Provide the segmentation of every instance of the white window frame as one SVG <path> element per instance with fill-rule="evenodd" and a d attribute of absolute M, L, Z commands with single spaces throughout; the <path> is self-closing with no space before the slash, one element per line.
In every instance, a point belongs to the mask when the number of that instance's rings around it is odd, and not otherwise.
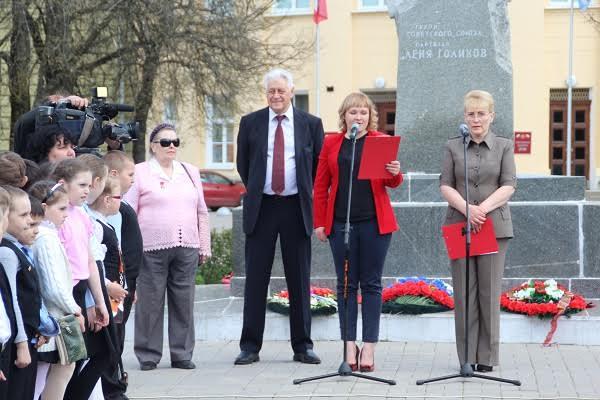
<path fill-rule="evenodd" d="M 273 4 L 271 14 L 279 16 L 298 15 L 309 15 L 313 13 L 313 9 L 311 6 L 312 1 L 309 1 L 308 7 L 297 7 L 297 0 L 291 0 L 291 7 L 287 8 L 277 8 L 275 3 Z M 312 0 L 315 1 L 317 0 Z"/>
<path fill-rule="evenodd" d="M 294 92 L 294 96 L 292 100 L 292 104 L 294 105 L 295 108 L 296 99 L 296 96 L 307 96 L 308 104 L 309 109 L 310 107 L 310 98 L 309 91 L 307 90 L 301 89 L 303 90 L 295 90 Z M 307 112 L 309 112 L 309 110 L 304 110 Z"/>
<path fill-rule="evenodd" d="M 205 150 L 206 168 L 225 170 L 233 170 L 235 163 L 235 132 L 232 132 L 232 144 L 234 148 L 233 158 L 231 162 L 213 162 L 213 144 L 215 144 L 212 139 L 213 135 L 213 124 L 220 123 L 223 127 L 223 141 L 218 143 L 224 144 L 222 151 L 223 159 L 226 160 L 227 158 L 227 135 L 225 128 L 228 124 L 234 125 L 234 117 L 218 118 L 213 118 L 214 114 L 214 108 L 212 100 L 207 100 L 206 107 L 206 146 Z"/>
<path fill-rule="evenodd" d="M 570 9 L 571 0 L 547 0 L 546 7 L 548 9 Z M 589 6 L 588 10 L 591 8 L 596 8 L 600 7 L 600 1 L 596 0 L 592 0 Z M 578 0 L 574 0 L 574 10 L 577 11 L 579 10 L 579 5 Z"/>
<path fill-rule="evenodd" d="M 358 11 L 362 12 L 366 11 L 379 12 L 383 11 L 387 11 L 388 9 L 385 3 L 385 0 L 378 0 L 378 4 L 374 6 L 368 5 L 364 5 L 364 4 L 363 0 L 357 0 L 358 6 Z"/>

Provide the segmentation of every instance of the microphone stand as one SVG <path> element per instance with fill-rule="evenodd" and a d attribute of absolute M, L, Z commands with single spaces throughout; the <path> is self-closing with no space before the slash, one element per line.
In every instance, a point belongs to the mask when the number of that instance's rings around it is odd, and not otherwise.
<path fill-rule="evenodd" d="M 352 192 L 352 185 L 355 156 L 356 134 L 353 126 L 350 137 L 352 144 L 352 149 L 350 169 L 348 198 L 347 199 L 347 209 L 344 233 L 344 244 L 345 248 L 344 259 L 344 276 L 343 280 L 344 284 L 343 293 L 344 315 L 342 320 L 343 340 L 343 351 L 342 362 L 339 367 L 337 372 L 330 373 L 311 377 L 293 380 L 293 384 L 300 384 L 305 382 L 323 379 L 338 376 L 350 376 L 389 384 L 390 385 L 396 385 L 395 380 L 389 380 L 359 373 L 353 372 L 349 364 L 346 360 L 347 342 L 345 339 L 347 336 L 348 314 L 348 308 L 347 304 L 348 296 L 348 276 L 350 265 L 349 259 L 350 251 L 350 245 L 349 241 L 350 235 L 350 211 Z"/>
<path fill-rule="evenodd" d="M 459 373 L 450 375 L 421 380 L 417 380 L 416 385 L 422 385 L 428 383 L 456 378 L 477 378 L 511 384 L 521 386 L 520 380 L 512 380 L 475 373 L 472 366 L 468 361 L 468 349 L 469 337 L 468 333 L 469 311 L 469 280 L 470 258 L 471 232 L 471 226 L 469 222 L 470 215 L 469 206 L 469 185 L 467 149 L 469 141 L 469 132 L 466 126 L 461 125 L 460 130 L 463 138 L 464 158 L 465 192 L 466 219 L 465 234 L 466 238 L 465 245 L 466 252 L 465 265 L 465 319 L 464 328 L 465 332 L 464 343 L 464 358 L 465 362 L 461 367 Z"/>

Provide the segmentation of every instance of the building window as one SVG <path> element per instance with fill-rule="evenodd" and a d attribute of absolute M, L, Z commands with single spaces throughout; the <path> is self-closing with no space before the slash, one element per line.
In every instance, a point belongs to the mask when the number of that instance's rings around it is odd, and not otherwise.
<path fill-rule="evenodd" d="M 286 13 L 287 14 L 291 12 L 305 13 L 311 11 L 310 6 L 310 0 L 276 0 L 273 5 L 273 12 L 276 14 Z"/>
<path fill-rule="evenodd" d="M 570 7 L 570 0 L 548 0 L 548 7 L 551 8 L 565 8 Z M 575 0 L 574 8 L 578 6 L 577 0 Z"/>
<path fill-rule="evenodd" d="M 359 9 L 362 10 L 387 10 L 387 8 L 385 4 L 385 0 L 359 0 Z"/>
<path fill-rule="evenodd" d="M 570 8 L 571 4 L 571 0 L 548 0 L 547 3 L 547 8 Z M 577 10 L 579 9 L 579 2 L 578 0 L 574 0 L 573 5 L 574 9 Z M 592 0 L 590 3 L 589 7 L 598 7 L 598 3 L 596 1 Z"/>
<path fill-rule="evenodd" d="M 304 93 L 296 93 L 294 96 L 293 100 L 293 104 L 295 108 L 299 109 L 306 112 L 309 112 L 309 101 L 308 94 Z"/>
<path fill-rule="evenodd" d="M 206 153 L 207 167 L 217 169 L 231 169 L 234 165 L 234 121 L 230 112 L 221 108 L 216 106 L 212 102 L 207 105 L 207 122 L 206 124 L 207 130 Z"/>

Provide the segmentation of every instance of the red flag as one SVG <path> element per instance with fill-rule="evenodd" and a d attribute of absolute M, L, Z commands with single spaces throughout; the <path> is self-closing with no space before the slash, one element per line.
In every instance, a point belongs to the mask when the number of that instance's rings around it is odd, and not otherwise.
<path fill-rule="evenodd" d="M 316 5 L 313 16 L 313 20 L 315 24 L 319 24 L 320 22 L 328 19 L 326 0 L 317 0 Z"/>

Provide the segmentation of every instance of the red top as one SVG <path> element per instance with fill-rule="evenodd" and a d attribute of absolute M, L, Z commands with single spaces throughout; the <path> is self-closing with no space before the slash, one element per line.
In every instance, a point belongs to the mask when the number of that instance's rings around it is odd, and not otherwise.
<path fill-rule="evenodd" d="M 314 186 L 313 206 L 314 210 L 314 228 L 325 227 L 325 234 L 330 235 L 334 217 L 334 209 L 339 179 L 338 156 L 344 137 L 344 133 L 326 135 L 320 155 Z M 402 182 L 404 176 L 400 173 L 394 177 L 387 179 L 376 179 L 370 180 L 373 194 L 378 225 L 380 234 L 386 234 L 396 231 L 398 227 L 388 194 L 385 187 L 398 187 Z M 376 131 L 368 131 L 367 136 L 381 136 L 386 134 Z"/>

